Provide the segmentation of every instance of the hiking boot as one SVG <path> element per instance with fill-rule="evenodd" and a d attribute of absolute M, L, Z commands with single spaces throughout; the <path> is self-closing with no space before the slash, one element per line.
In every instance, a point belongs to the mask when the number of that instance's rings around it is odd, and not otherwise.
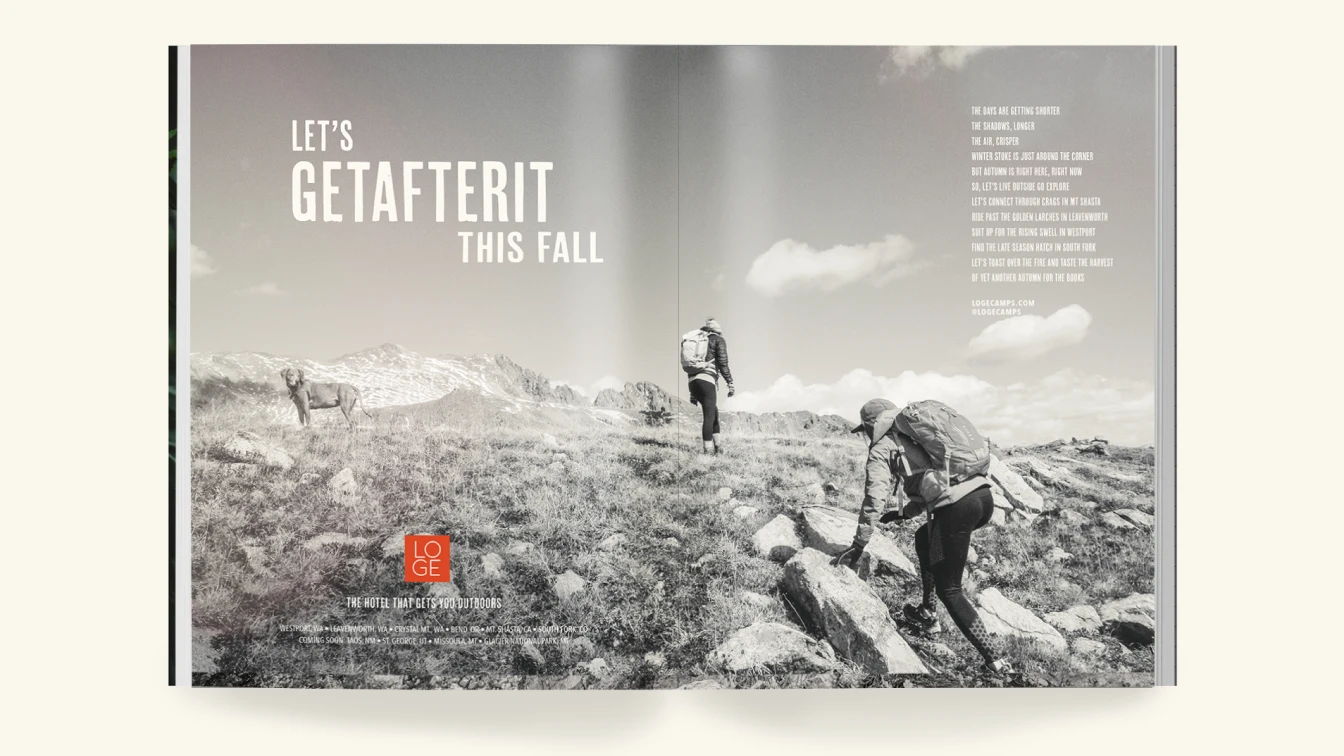
<path fill-rule="evenodd" d="M 721 435 L 717 433 L 713 435 L 713 441 L 715 449 L 715 454 L 723 454 L 723 447 L 721 437 Z"/>
<path fill-rule="evenodd" d="M 712 441 L 703 441 L 704 452 L 711 455 L 717 454 L 716 444 Z"/>
<path fill-rule="evenodd" d="M 926 634 L 933 634 L 940 633 L 942 629 L 936 614 L 921 605 L 905 604 L 902 611 L 906 621 L 920 631 Z"/>
<path fill-rule="evenodd" d="M 992 662 L 987 662 L 986 667 L 991 673 L 999 677 L 1010 679 L 1016 677 L 1018 674 L 1012 664 L 1006 659 L 999 659 Z"/>

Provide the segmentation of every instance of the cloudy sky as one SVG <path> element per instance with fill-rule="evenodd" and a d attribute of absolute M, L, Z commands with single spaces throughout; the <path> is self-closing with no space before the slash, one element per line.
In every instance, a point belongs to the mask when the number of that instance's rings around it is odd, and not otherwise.
<path fill-rule="evenodd" d="M 390 341 L 426 354 L 498 353 L 590 392 L 628 380 L 651 380 L 686 393 L 674 358 L 677 336 L 712 314 L 725 326 L 739 392 L 726 408 L 757 411 L 803 409 L 854 416 L 869 397 L 945 399 L 1003 443 L 1098 435 L 1138 444 L 1152 441 L 1154 263 L 1153 226 L 1154 56 L 1151 48 L 796 48 L 422 47 L 294 48 L 192 47 L 192 351 L 262 351 L 324 359 Z M 290 122 L 310 118 L 351 119 L 356 149 L 324 157 L 339 160 L 551 160 L 548 230 L 599 232 L 603 265 L 461 264 L 456 231 L 488 228 L 446 223 L 299 223 L 290 212 L 291 171 L 296 160 L 325 158 L 291 150 Z M 1098 230 L 1099 256 L 1115 257 L 1114 268 L 1089 272 L 1085 284 L 971 284 L 970 280 L 970 106 L 985 104 L 1058 105 L 1063 115 L 1039 119 L 1027 145 L 1096 152 L 1074 194 L 1100 195 L 1111 219 Z M 1017 319 L 972 315 L 972 299 L 1034 299 Z M 535 231 L 540 225 L 521 222 L 489 229 Z"/>

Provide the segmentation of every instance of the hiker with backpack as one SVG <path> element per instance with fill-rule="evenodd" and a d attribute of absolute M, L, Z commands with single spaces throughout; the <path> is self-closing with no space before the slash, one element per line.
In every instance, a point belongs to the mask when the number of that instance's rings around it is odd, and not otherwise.
<path fill-rule="evenodd" d="M 682 336 L 680 355 L 682 367 L 689 377 L 688 385 L 691 404 L 699 404 L 702 410 L 702 440 L 705 452 L 709 454 L 719 454 L 723 451 L 718 414 L 717 399 L 718 377 L 722 376 L 726 383 L 728 398 L 736 394 L 728 360 L 726 341 L 723 337 L 721 327 L 711 315 L 703 326 Z"/>
<path fill-rule="evenodd" d="M 940 630 L 933 598 L 935 592 L 960 630 L 982 656 L 987 667 L 996 674 L 1012 674 L 1011 664 L 1001 658 L 977 611 L 963 593 L 962 583 L 972 532 L 988 524 L 994 509 L 989 476 L 990 454 L 988 444 L 968 420 L 944 404 L 931 400 L 912 403 L 903 409 L 881 397 L 867 402 L 860 411 L 861 423 L 851 432 L 864 434 L 869 443 L 866 467 L 865 494 L 852 547 L 837 556 L 832 563 L 854 569 L 871 537 L 875 518 L 884 523 L 914 518 L 923 513 L 925 520 L 914 535 L 922 582 L 922 603 L 905 605 L 902 613 L 909 623 L 929 634 Z M 898 506 L 890 512 L 881 512 L 899 483 Z"/>

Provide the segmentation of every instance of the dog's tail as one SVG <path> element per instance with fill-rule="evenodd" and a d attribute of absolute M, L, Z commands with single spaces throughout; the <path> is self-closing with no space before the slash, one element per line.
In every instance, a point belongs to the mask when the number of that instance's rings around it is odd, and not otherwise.
<path fill-rule="evenodd" d="M 356 403 L 361 411 L 368 417 L 372 419 L 374 417 L 367 410 L 362 399 L 362 395 L 357 388 L 356 391 Z"/>

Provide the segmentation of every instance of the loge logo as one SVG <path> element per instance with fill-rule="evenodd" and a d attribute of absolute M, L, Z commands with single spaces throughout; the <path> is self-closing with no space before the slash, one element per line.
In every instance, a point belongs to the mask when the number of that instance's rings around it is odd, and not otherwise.
<path fill-rule="evenodd" d="M 404 582 L 450 582 L 450 537 L 446 535 L 406 535 L 404 542 Z"/>

